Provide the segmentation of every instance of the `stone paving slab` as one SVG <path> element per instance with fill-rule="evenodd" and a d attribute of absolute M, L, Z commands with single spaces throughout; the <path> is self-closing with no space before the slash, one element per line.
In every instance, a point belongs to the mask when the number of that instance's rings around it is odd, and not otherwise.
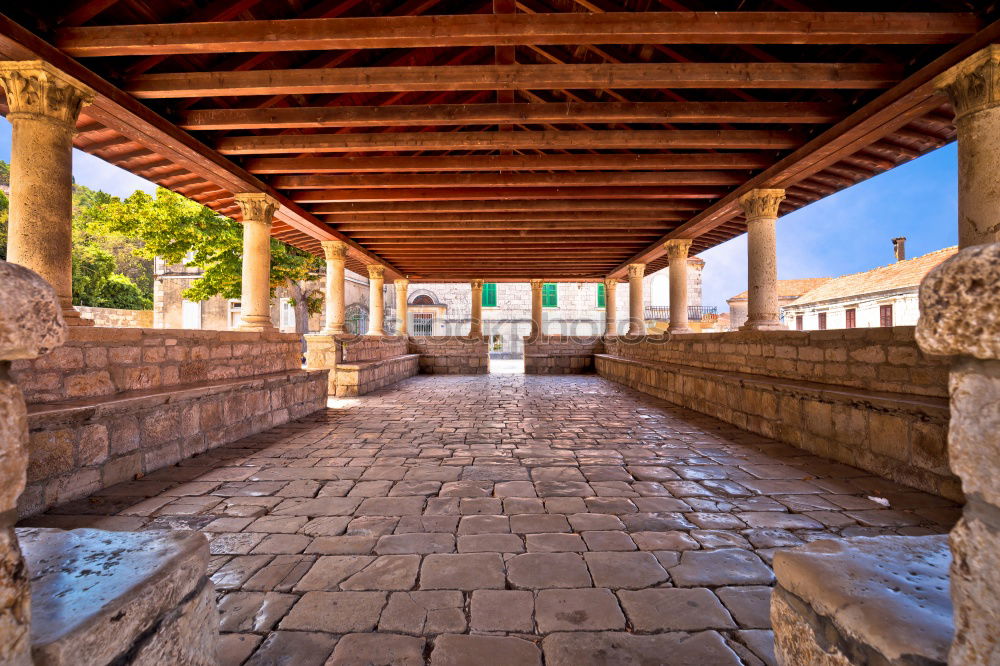
<path fill-rule="evenodd" d="M 26 524 L 66 528 L 198 530 L 211 542 L 210 570 L 220 611 L 223 666 L 287 664 L 501 664 L 567 666 L 646 664 L 684 665 L 774 664 L 768 609 L 774 552 L 825 537 L 945 534 L 959 515 L 954 504 L 645 396 L 594 376 L 505 376 L 419 376 L 357 399 L 336 399 L 326 411 L 214 450 L 30 519 Z"/>

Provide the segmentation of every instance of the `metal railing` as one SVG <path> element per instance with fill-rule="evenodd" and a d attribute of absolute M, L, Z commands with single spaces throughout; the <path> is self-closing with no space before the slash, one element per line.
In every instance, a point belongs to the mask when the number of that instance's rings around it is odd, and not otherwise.
<path fill-rule="evenodd" d="M 717 316 L 717 306 L 688 306 L 688 321 L 701 321 L 707 319 L 711 319 Z M 649 306 L 644 309 L 644 316 L 647 321 L 669 321 L 670 308 L 667 306 Z"/>

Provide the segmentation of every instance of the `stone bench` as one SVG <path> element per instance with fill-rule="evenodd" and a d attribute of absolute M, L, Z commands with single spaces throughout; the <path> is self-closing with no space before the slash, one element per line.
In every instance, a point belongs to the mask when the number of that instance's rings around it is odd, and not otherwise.
<path fill-rule="evenodd" d="M 948 466 L 946 439 L 949 416 L 948 398 L 868 390 L 854 387 L 627 358 L 599 353 L 594 358 L 599 375 L 678 405 L 715 417 L 741 428 L 868 471 L 891 480 L 957 501 L 963 501 L 960 484 Z"/>
<path fill-rule="evenodd" d="M 19 516 L 29 516 L 58 504 L 85 497 L 101 489 L 179 462 L 183 459 L 263 431 L 326 407 L 327 371 L 290 370 L 236 379 L 216 380 L 72 400 L 28 405 L 29 446 L 28 484 L 19 501 Z"/>
<path fill-rule="evenodd" d="M 580 374 L 594 371 L 594 354 L 604 352 L 603 340 L 599 337 L 582 337 L 555 335 L 532 336 L 524 336 L 524 374 Z"/>
<path fill-rule="evenodd" d="M 354 397 L 366 394 L 418 374 L 420 369 L 420 354 L 403 354 L 381 359 L 337 364 L 330 378 L 332 384 L 330 393 L 338 397 Z"/>
<path fill-rule="evenodd" d="M 16 531 L 31 578 L 31 640 L 33 663 L 49 666 L 103 666 L 109 664 L 170 664 L 174 666 L 208 666 L 217 664 L 218 622 L 214 589 L 207 577 L 209 550 L 203 534 L 187 531 L 111 532 L 89 529 L 67 531 L 39 528 L 21 528 Z"/>
<path fill-rule="evenodd" d="M 846 666 L 853 664 L 916 666 L 945 666 L 954 631 L 948 575 L 951 558 L 946 535 L 921 537 L 886 536 L 817 541 L 805 546 L 777 552 L 773 561 L 777 584 L 772 596 L 771 613 L 777 662 L 785 666 Z"/>

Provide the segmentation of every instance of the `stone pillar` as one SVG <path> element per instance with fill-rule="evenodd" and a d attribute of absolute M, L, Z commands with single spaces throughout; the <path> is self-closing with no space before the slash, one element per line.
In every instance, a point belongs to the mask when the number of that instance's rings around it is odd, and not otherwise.
<path fill-rule="evenodd" d="M 540 279 L 530 280 L 531 292 L 531 329 L 530 333 L 531 337 L 537 337 L 541 335 L 544 330 L 543 323 L 543 317 L 542 296 L 544 281 Z"/>
<path fill-rule="evenodd" d="M 26 267 L 38 274 L 52 286 L 58 297 L 65 321 L 70 325 L 94 325 L 92 320 L 82 318 L 72 305 L 72 140 L 81 107 L 92 100 L 94 91 L 42 61 L 0 62 L 0 84 L 4 88 L 9 109 L 7 116 L 12 125 L 8 241 L 7 260 Z"/>
<path fill-rule="evenodd" d="M 645 264 L 628 264 L 629 288 L 629 335 L 644 335 L 646 331 L 646 324 L 644 319 L 643 300 L 643 280 L 645 268 Z"/>
<path fill-rule="evenodd" d="M 935 85 L 948 94 L 954 107 L 958 141 L 958 244 L 960 248 L 982 244 L 1000 242 L 1000 189 L 996 185 L 997 174 L 1000 169 L 1000 61 L 1000 45 L 991 45 L 953 67 L 935 80 Z"/>
<path fill-rule="evenodd" d="M 38 275 L 19 265 L 0 261 L 0 335 L 0 663 L 15 666 L 31 666 L 30 627 L 30 598 L 29 577 L 14 530 L 17 514 L 17 501 L 25 487 L 28 458 L 28 434 L 26 409 L 21 390 L 9 379 L 10 360 L 36 358 L 63 344 L 67 331 L 61 315 L 63 304 L 52 287 Z"/>
<path fill-rule="evenodd" d="M 1000 409 L 1000 289 L 1000 243 L 968 247 L 930 272 L 921 283 L 919 296 L 920 316 L 916 331 L 917 342 L 925 353 L 951 356 L 948 449 L 950 468 L 960 477 L 966 500 L 961 518 L 949 537 L 953 558 L 950 583 L 956 632 L 947 663 L 974 666 L 996 665 L 1000 632 L 1000 527 Z"/>
<path fill-rule="evenodd" d="M 409 280 L 401 278 L 394 281 L 396 302 L 396 335 L 408 335 L 408 290 Z"/>
<path fill-rule="evenodd" d="M 325 297 L 326 321 L 323 333 L 329 335 L 343 334 L 345 330 L 345 266 L 347 255 L 347 244 L 341 241 L 322 241 L 326 262 L 326 292 Z"/>
<path fill-rule="evenodd" d="M 242 211 L 243 237 L 241 314 L 240 331 L 275 331 L 270 314 L 270 298 L 271 294 L 270 275 L 270 234 L 273 216 L 279 205 L 275 199 L 263 193 L 240 193 L 234 196 Z"/>
<path fill-rule="evenodd" d="M 369 277 L 369 321 L 367 335 L 384 336 L 384 297 L 383 293 L 384 277 L 384 266 L 375 264 L 367 265 Z"/>
<path fill-rule="evenodd" d="M 783 189 L 753 189 L 739 199 L 744 212 L 748 229 L 748 318 L 741 330 L 784 330 L 781 324 L 777 285 L 776 234 L 775 227 L 780 203 L 786 197 Z"/>
<path fill-rule="evenodd" d="M 606 320 L 605 335 L 613 336 L 617 334 L 617 292 L 618 280 L 609 278 L 604 280 L 605 294 L 605 314 Z"/>
<path fill-rule="evenodd" d="M 480 337 L 483 335 L 482 322 L 482 293 L 484 280 L 478 279 L 471 281 L 471 319 L 469 337 Z"/>
<path fill-rule="evenodd" d="M 688 255 L 689 249 L 692 242 L 690 239 L 674 239 L 666 242 L 664 246 L 670 259 L 669 266 L 669 292 L 670 320 L 668 329 L 670 333 L 687 333 L 691 332 L 688 322 L 688 290 L 687 277 Z"/>

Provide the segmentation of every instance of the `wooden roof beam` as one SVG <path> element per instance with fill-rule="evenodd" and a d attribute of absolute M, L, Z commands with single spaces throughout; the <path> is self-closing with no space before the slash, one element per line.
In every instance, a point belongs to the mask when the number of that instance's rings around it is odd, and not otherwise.
<path fill-rule="evenodd" d="M 471 187 L 491 188 L 506 187 L 595 187 L 618 186 L 639 187 L 643 186 L 714 185 L 734 186 L 742 183 L 746 179 L 741 173 L 730 171 L 627 171 L 623 172 L 489 173 L 426 174 L 389 174 L 345 176 L 333 175 L 290 175 L 273 177 L 269 181 L 271 185 L 284 191 L 315 188 L 330 189 L 448 188 Z"/>
<path fill-rule="evenodd" d="M 428 202 L 517 200 L 524 201 L 555 199 L 575 199 L 579 200 L 616 198 L 620 199 L 663 200 L 693 199 L 698 200 L 715 199 L 724 195 L 726 190 L 707 187 L 632 187 L 609 186 L 605 187 L 565 187 L 427 188 L 338 189 L 322 190 L 293 190 L 289 196 L 292 201 L 302 204 L 353 202 L 379 202 L 424 201 Z"/>
<path fill-rule="evenodd" d="M 482 171 L 561 171 L 598 170 L 602 171 L 712 169 L 740 170 L 767 168 L 773 161 L 764 154 L 712 152 L 708 153 L 638 154 L 628 155 L 584 155 L 574 154 L 431 156 L 399 157 L 279 157 L 246 159 L 245 166 L 249 172 L 260 174 L 288 174 L 293 173 L 326 174 L 338 173 L 349 174 L 388 172 L 406 173 Z"/>
<path fill-rule="evenodd" d="M 844 12 L 623 12 L 611 13 L 502 14 L 267 20 L 72 27 L 56 31 L 56 47 L 74 57 L 92 57 L 210 53 L 306 51 L 464 46 L 483 47 L 549 44 L 944 44 L 957 42 L 980 29 L 980 20 L 971 13 Z"/>
<path fill-rule="evenodd" d="M 703 205 L 696 201 L 625 199 L 580 200 L 576 199 L 552 199 L 548 200 L 514 201 L 484 201 L 478 200 L 458 201 L 375 202 L 326 204 L 313 207 L 313 214 L 404 213 L 528 212 L 549 211 L 654 211 L 658 214 L 680 211 L 700 211 Z"/>
<path fill-rule="evenodd" d="M 289 94 L 304 95 L 317 94 L 474 90 L 561 89 L 754 88 L 775 89 L 878 89 L 890 87 L 902 78 L 902 69 L 896 65 L 856 63 L 631 63 L 621 64 L 417 66 L 412 67 L 340 68 L 160 73 L 135 76 L 126 84 L 126 91 L 140 99 Z"/>
<path fill-rule="evenodd" d="M 797 147 L 805 139 L 794 132 L 774 130 L 582 130 L 576 131 L 448 132 L 423 132 L 360 134 L 320 134 L 224 137 L 215 143 L 216 148 L 222 155 L 255 155 L 293 153 L 367 152 L 394 151 L 536 149 L 554 150 L 571 149 L 744 149 L 778 150 Z"/>

